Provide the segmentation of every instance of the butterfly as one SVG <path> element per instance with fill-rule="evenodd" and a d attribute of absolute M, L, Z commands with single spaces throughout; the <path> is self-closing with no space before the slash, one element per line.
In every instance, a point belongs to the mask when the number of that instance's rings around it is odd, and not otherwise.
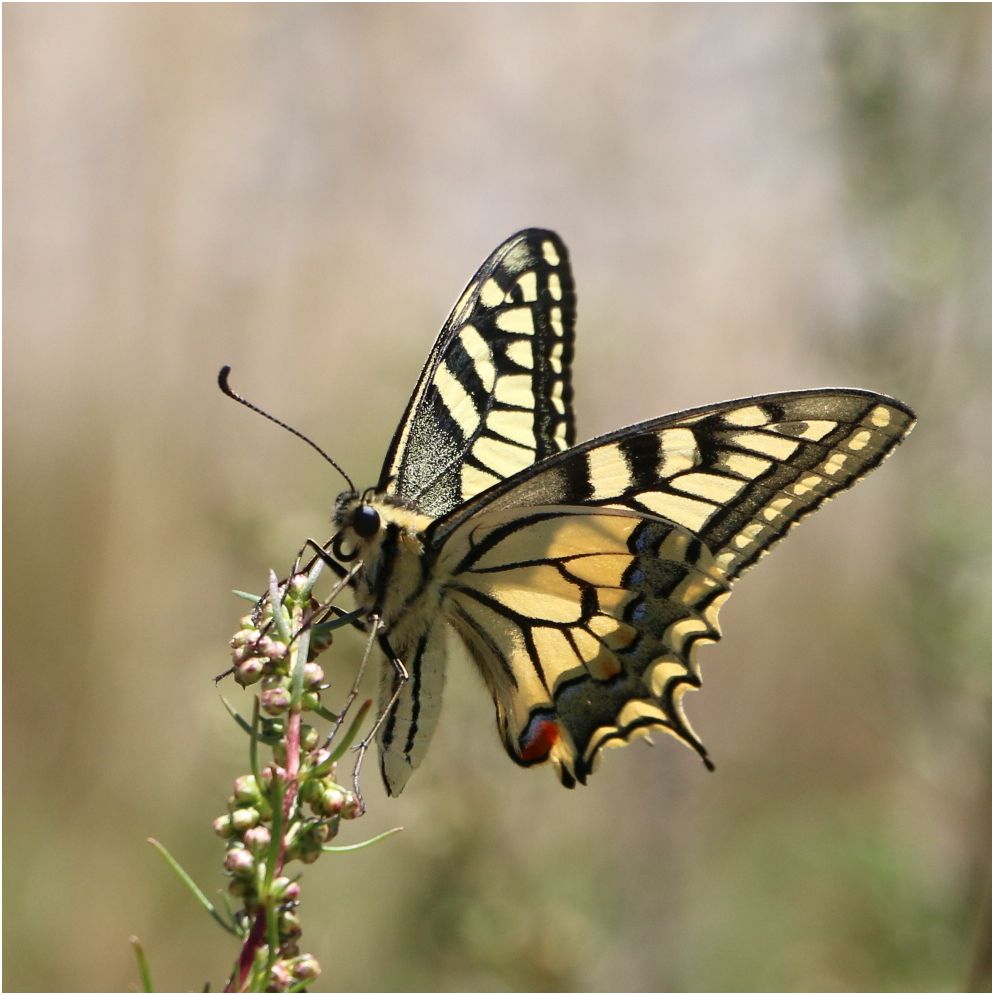
<path fill-rule="evenodd" d="M 336 499 L 331 561 L 354 595 L 366 629 L 382 648 L 381 717 L 376 734 L 387 793 L 397 796 L 425 755 L 438 720 L 450 650 L 474 663 L 493 697 L 499 735 L 510 758 L 522 766 L 550 763 L 566 787 L 585 782 L 605 750 L 662 729 L 696 751 L 710 768 L 707 751 L 684 717 L 683 695 L 702 684 L 697 649 L 720 638 L 718 614 L 736 580 L 804 517 L 877 466 L 910 431 L 916 417 L 905 404 L 880 394 L 854 389 L 803 390 L 727 401 L 652 419 L 577 445 L 571 379 L 577 301 L 566 246 L 552 230 L 528 229 L 511 236 L 489 256 L 463 292 L 434 344 L 387 453 L 378 484 L 360 493 L 351 488 Z"/>

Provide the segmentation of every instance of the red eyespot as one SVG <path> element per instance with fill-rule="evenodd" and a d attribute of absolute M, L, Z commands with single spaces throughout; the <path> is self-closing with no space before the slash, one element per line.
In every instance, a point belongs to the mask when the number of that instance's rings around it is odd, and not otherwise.
<path fill-rule="evenodd" d="M 557 721 L 547 714 L 538 714 L 533 717 L 519 739 L 519 753 L 523 761 L 534 763 L 544 761 L 549 755 L 553 747 L 561 736 L 561 730 Z"/>

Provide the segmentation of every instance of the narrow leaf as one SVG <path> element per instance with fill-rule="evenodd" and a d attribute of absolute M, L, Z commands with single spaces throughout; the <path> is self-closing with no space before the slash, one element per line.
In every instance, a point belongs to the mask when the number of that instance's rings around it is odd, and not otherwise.
<path fill-rule="evenodd" d="M 269 598 L 272 609 L 272 616 L 281 639 L 288 646 L 292 640 L 292 634 L 289 627 L 286 614 L 279 591 L 279 581 L 275 572 L 271 570 L 269 584 Z"/>
<path fill-rule="evenodd" d="M 366 848 L 386 838 L 403 830 L 403 827 L 395 827 L 369 839 L 358 843 L 347 845 L 325 845 L 321 847 L 324 852 L 347 852 L 359 850 Z"/>
<path fill-rule="evenodd" d="M 129 939 L 135 954 L 140 977 L 141 987 L 141 991 L 150 993 L 154 991 L 149 965 L 142 944 L 137 936 L 131 936 Z"/>
<path fill-rule="evenodd" d="M 331 723 L 336 723 L 339 717 L 321 704 L 317 704 L 313 709 L 314 712 L 327 721 Z"/>
<path fill-rule="evenodd" d="M 148 838 L 147 842 L 157 850 L 173 871 L 186 886 L 197 901 L 220 926 L 233 935 L 238 936 L 238 932 L 234 925 L 226 921 L 216 908 L 188 874 L 162 844 L 152 838 Z"/>
<path fill-rule="evenodd" d="M 272 746 L 279 742 L 279 736 L 268 736 L 260 732 L 254 732 L 252 727 L 225 698 L 221 696 L 222 703 L 232 718 L 241 729 L 250 737 L 255 736 L 255 738 L 267 745 Z"/>
<path fill-rule="evenodd" d="M 253 604 L 257 604 L 261 600 L 259 596 L 248 592 L 233 589 L 232 594 L 238 598 L 252 602 Z"/>

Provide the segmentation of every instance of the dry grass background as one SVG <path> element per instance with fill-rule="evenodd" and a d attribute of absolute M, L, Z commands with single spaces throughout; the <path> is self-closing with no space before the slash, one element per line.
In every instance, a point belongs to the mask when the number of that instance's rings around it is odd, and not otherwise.
<path fill-rule="evenodd" d="M 235 385 L 327 446 L 360 483 L 371 482 L 433 336 L 468 276 L 502 237 L 527 224 L 555 227 L 571 247 L 579 293 L 577 405 L 581 437 L 696 403 L 787 388 L 852 384 L 887 391 L 915 405 L 922 423 L 895 459 L 804 527 L 747 580 L 723 612 L 726 641 L 705 653 L 705 689 L 687 704 L 719 767 L 713 776 L 673 743 L 612 753 L 588 789 L 564 793 L 547 772 L 521 772 L 502 755 L 485 690 L 468 668 L 453 667 L 445 715 L 428 761 L 398 802 L 369 787 L 370 811 L 343 842 L 401 823 L 407 831 L 376 850 L 323 861 L 304 876 L 305 945 L 322 959 L 326 989 L 952 990 L 985 985 L 989 874 L 990 10 L 986 5 L 540 6 L 7 5 L 4 9 L 5 989 L 115 991 L 135 984 L 127 935 L 145 939 L 160 988 L 194 988 L 223 979 L 234 947 L 196 909 L 142 840 L 161 837 L 210 891 L 220 886 L 221 845 L 209 831 L 245 753 L 212 688 L 241 608 L 227 590 L 262 586 L 268 567 L 284 568 L 305 535 L 324 536 L 339 480 L 304 447 L 220 397 L 213 376 L 230 361 Z M 344 681 L 353 648 L 336 647 Z"/>

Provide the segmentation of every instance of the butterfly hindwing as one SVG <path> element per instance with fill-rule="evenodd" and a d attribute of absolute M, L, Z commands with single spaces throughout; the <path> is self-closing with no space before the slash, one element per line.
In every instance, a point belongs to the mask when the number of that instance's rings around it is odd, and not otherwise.
<path fill-rule="evenodd" d="M 716 615 L 728 588 L 705 545 L 680 527 L 615 509 L 555 508 L 483 513 L 468 522 L 447 542 L 439 568 L 452 573 L 443 610 L 488 682 L 496 703 L 498 726 L 510 757 L 525 765 L 552 760 L 565 784 L 585 779 L 600 748 L 626 742 L 638 729 L 663 728 L 704 752 L 683 717 L 679 702 L 685 688 L 700 684 L 690 651 L 697 642 L 719 638 Z"/>
<path fill-rule="evenodd" d="M 392 708 L 386 712 L 385 719 L 378 733 L 378 742 L 382 777 L 391 794 L 398 794 L 423 757 L 436 727 L 440 712 L 445 673 L 446 625 L 440 621 L 430 627 L 410 646 L 404 645 L 404 661 L 409 679 L 401 688 Z M 385 710 L 397 691 L 397 672 L 385 659 L 381 669 L 380 708 Z"/>
<path fill-rule="evenodd" d="M 393 440 L 382 471 L 379 490 L 415 503 L 426 515 L 441 516 L 492 485 L 575 443 L 571 378 L 576 297 L 566 248 L 555 233 L 531 228 L 511 237 L 493 252 L 467 286 L 438 337 Z"/>
<path fill-rule="evenodd" d="M 673 734 L 706 756 L 680 709 L 684 692 L 701 684 L 695 647 L 720 638 L 717 615 L 733 581 L 804 516 L 877 465 L 910 430 L 914 418 L 904 406 L 880 395 L 854 391 L 811 391 L 751 398 L 662 418 L 587 443 L 520 474 L 432 526 L 438 574 L 446 578 L 443 611 L 483 673 L 496 701 L 499 728 L 509 753 L 521 764 L 552 760 L 565 784 L 586 778 L 603 747 L 621 744 L 656 727 Z"/>

